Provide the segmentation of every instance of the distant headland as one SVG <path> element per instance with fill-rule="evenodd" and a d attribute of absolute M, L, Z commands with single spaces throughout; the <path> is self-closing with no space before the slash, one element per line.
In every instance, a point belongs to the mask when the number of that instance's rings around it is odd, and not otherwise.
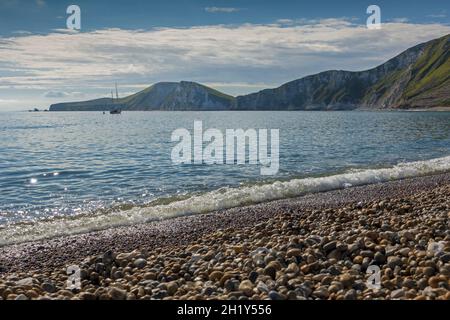
<path fill-rule="evenodd" d="M 144 90 L 116 101 L 126 111 L 149 111 L 156 110 L 179 111 L 251 110 L 344 110 L 365 109 L 450 110 L 450 63 L 449 50 L 450 34 L 415 46 L 373 69 L 355 72 L 336 70 L 326 71 L 289 82 L 275 89 L 268 89 L 255 93 L 234 97 L 223 93 L 198 83 L 185 81 L 179 82 L 159 82 Z M 114 107 L 111 98 L 101 98 L 89 101 L 54 104 L 50 106 L 49 111 L 107 111 Z"/>

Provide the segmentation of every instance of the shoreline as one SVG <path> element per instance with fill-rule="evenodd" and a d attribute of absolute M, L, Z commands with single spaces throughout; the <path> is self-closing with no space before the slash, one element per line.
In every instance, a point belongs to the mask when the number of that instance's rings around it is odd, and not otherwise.
<path fill-rule="evenodd" d="M 287 110 L 271 110 L 263 109 L 259 110 L 249 109 L 248 110 L 244 109 L 239 110 L 235 109 L 217 110 L 198 110 L 194 109 L 190 110 L 122 110 L 128 112 L 193 112 L 200 112 L 198 111 L 207 112 L 351 112 L 355 111 L 366 112 L 412 112 L 416 111 L 423 112 L 450 112 L 450 107 L 446 106 L 434 106 L 436 107 L 422 108 L 409 108 L 405 109 L 399 108 L 369 108 L 361 107 L 363 108 L 343 109 L 325 109 L 321 110 L 311 109 Z M 50 110 L 46 111 L 42 110 L 40 111 L 33 111 L 30 113 L 66 113 L 81 112 L 100 113 L 104 111 L 92 110 L 64 110 L 52 111 Z M 26 110 L 12 110 L 10 111 L 4 111 L 7 112 L 31 112 Z"/>
<path fill-rule="evenodd" d="M 264 222 L 281 212 L 297 214 L 304 210 L 320 210 L 340 207 L 360 202 L 364 203 L 373 201 L 410 196 L 420 192 L 430 190 L 435 187 L 450 184 L 450 173 L 439 174 L 365 185 L 317 193 L 308 194 L 300 197 L 271 201 L 253 205 L 220 210 L 209 213 L 178 217 L 136 225 L 118 227 L 86 233 L 9 245 L 0 247 L 0 274 L 9 272 L 22 271 L 26 272 L 36 270 L 60 267 L 92 255 L 100 254 L 110 250 L 121 251 L 131 251 L 137 249 L 151 250 L 155 248 L 185 245 L 196 240 L 203 235 L 222 229 L 231 228 L 238 229 Z"/>
<path fill-rule="evenodd" d="M 4 271 L 0 275 L 0 300 L 28 300 L 32 299 L 57 300 L 237 300 L 332 300 L 383 299 L 450 300 L 450 172 L 440 174 L 337 190 L 200 215 L 178 218 L 142 225 L 30 243 L 26 243 L 0 248 L 0 262 Z M 79 272 L 79 288 L 68 287 L 68 268 L 75 265 Z M 370 281 L 369 266 L 376 268 L 375 288 Z"/>

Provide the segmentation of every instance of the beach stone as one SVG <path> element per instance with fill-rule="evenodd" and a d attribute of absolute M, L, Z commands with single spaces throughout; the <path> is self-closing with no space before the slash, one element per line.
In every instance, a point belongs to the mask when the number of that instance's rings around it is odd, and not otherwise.
<path fill-rule="evenodd" d="M 114 255 L 112 251 L 106 251 L 102 256 L 102 263 L 108 266 L 110 266 L 114 261 Z"/>
<path fill-rule="evenodd" d="M 333 280 L 333 277 L 329 276 L 326 276 L 322 278 L 321 283 L 323 285 L 328 285 L 326 286 L 330 285 Z"/>
<path fill-rule="evenodd" d="M 394 245 L 396 246 L 389 245 L 385 247 L 385 250 L 386 256 L 391 256 L 398 248 L 398 246 Z"/>
<path fill-rule="evenodd" d="M 423 273 L 424 275 L 429 277 L 435 274 L 435 269 L 432 267 L 428 267 L 430 266 L 423 268 Z"/>
<path fill-rule="evenodd" d="M 214 271 L 209 274 L 209 280 L 214 281 L 212 282 L 216 282 L 218 281 L 224 276 L 223 272 L 219 271 Z"/>
<path fill-rule="evenodd" d="M 95 266 L 95 271 L 100 274 L 103 274 L 106 269 L 106 266 L 102 263 L 96 263 Z"/>
<path fill-rule="evenodd" d="M 286 254 L 287 257 L 299 257 L 303 254 L 302 253 L 301 249 L 295 248 L 291 249 L 289 249 Z"/>
<path fill-rule="evenodd" d="M 254 271 L 252 271 L 249 275 L 249 280 L 253 283 L 255 283 L 259 275 L 258 272 Z"/>
<path fill-rule="evenodd" d="M 242 245 L 237 245 L 233 247 L 233 251 L 234 250 L 236 254 L 238 254 L 242 253 L 244 249 Z"/>
<path fill-rule="evenodd" d="M 80 293 L 80 299 L 83 300 L 96 300 L 96 298 L 95 294 L 88 292 L 84 292 Z"/>
<path fill-rule="evenodd" d="M 357 295 L 356 290 L 352 289 L 349 290 L 345 293 L 344 298 L 346 300 L 355 300 L 357 299 Z"/>
<path fill-rule="evenodd" d="M 257 290 L 263 293 L 267 293 L 269 292 L 269 288 L 268 287 L 264 282 L 260 281 L 261 282 L 258 282 L 257 286 Z"/>
<path fill-rule="evenodd" d="M 239 291 L 242 291 L 246 296 L 250 297 L 252 296 L 254 292 L 253 291 L 253 283 L 249 280 L 245 280 L 241 282 L 239 286 Z"/>
<path fill-rule="evenodd" d="M 54 284 L 49 282 L 44 282 L 41 287 L 43 288 L 41 289 L 47 292 L 52 293 L 56 292 L 56 288 Z"/>
<path fill-rule="evenodd" d="M 446 254 L 441 255 L 439 259 L 443 262 L 446 263 L 450 262 L 450 253 L 444 253 Z"/>
<path fill-rule="evenodd" d="M 403 248 L 399 250 L 398 253 L 399 254 L 405 257 L 407 257 L 410 251 L 410 249 L 408 248 Z"/>
<path fill-rule="evenodd" d="M 116 263 L 121 266 L 126 266 L 131 260 L 133 256 L 133 254 L 131 253 L 119 253 L 115 258 Z"/>
<path fill-rule="evenodd" d="M 16 296 L 14 300 L 29 300 L 29 298 L 24 294 L 20 294 Z"/>
<path fill-rule="evenodd" d="M 314 291 L 313 291 L 312 295 L 320 299 L 328 299 L 329 295 L 329 293 L 326 287 L 322 286 L 323 287 L 320 287 Z"/>
<path fill-rule="evenodd" d="M 87 279 L 89 278 L 89 274 L 88 270 L 87 270 L 83 268 L 81 268 L 80 273 L 80 277 L 82 280 Z"/>
<path fill-rule="evenodd" d="M 34 283 L 34 279 L 31 277 L 27 277 L 29 278 L 26 278 L 16 281 L 16 285 L 19 286 L 32 286 Z"/>
<path fill-rule="evenodd" d="M 120 279 L 124 277 L 124 275 L 122 271 L 120 270 L 118 270 L 113 273 L 113 278 L 116 279 Z"/>
<path fill-rule="evenodd" d="M 299 295 L 306 298 L 310 296 L 311 295 L 313 291 L 311 287 L 311 286 L 308 285 L 308 283 L 303 283 L 305 284 L 302 284 L 297 288 L 295 290 L 298 294 Z"/>
<path fill-rule="evenodd" d="M 17 296 L 16 294 L 9 294 L 6 296 L 6 300 L 15 300 Z"/>
<path fill-rule="evenodd" d="M 26 293 L 26 296 L 31 299 L 35 299 L 39 297 L 39 295 L 36 291 L 32 290 L 28 290 Z"/>
<path fill-rule="evenodd" d="M 341 259 L 342 253 L 340 250 L 336 249 L 332 250 L 332 251 L 328 253 L 327 258 L 330 259 L 335 259 L 336 261 Z"/>
<path fill-rule="evenodd" d="M 195 244 L 188 246 L 187 251 L 192 252 L 196 252 L 200 250 L 202 248 L 201 245 Z"/>
<path fill-rule="evenodd" d="M 264 269 L 264 274 L 269 276 L 273 279 L 277 278 L 276 277 L 276 273 L 277 271 L 275 267 L 270 265 L 265 268 Z"/>
<path fill-rule="evenodd" d="M 391 269 L 395 269 L 396 266 L 401 266 L 402 264 L 402 262 L 400 258 L 396 256 L 389 256 L 387 259 L 387 266 Z"/>
<path fill-rule="evenodd" d="M 336 247 L 336 251 L 337 250 L 341 252 L 347 252 L 348 250 L 348 244 L 344 243 L 338 243 Z"/>
<path fill-rule="evenodd" d="M 223 275 L 220 280 L 220 286 L 223 287 L 226 281 L 234 277 L 235 275 L 233 273 L 227 272 L 224 274 Z"/>
<path fill-rule="evenodd" d="M 167 292 L 169 296 L 171 296 L 175 294 L 177 292 L 178 288 L 178 284 L 174 281 L 167 283 Z"/>
<path fill-rule="evenodd" d="M 427 279 L 423 278 L 418 281 L 417 282 L 417 287 L 422 290 L 423 290 L 427 287 L 428 283 Z"/>
<path fill-rule="evenodd" d="M 285 297 L 284 297 L 279 293 L 277 291 L 271 290 L 273 291 L 270 291 L 268 295 L 271 300 L 285 300 Z"/>
<path fill-rule="evenodd" d="M 357 255 L 359 256 L 355 256 L 353 260 L 353 263 L 356 264 L 362 264 L 362 263 L 364 259 L 361 255 Z"/>
<path fill-rule="evenodd" d="M 211 296 L 215 291 L 215 289 L 211 287 L 207 287 L 203 289 L 202 294 L 206 296 Z"/>
<path fill-rule="evenodd" d="M 168 296 L 168 294 L 166 290 L 158 290 L 160 291 L 156 291 L 152 296 L 152 298 L 160 300 L 163 299 Z"/>
<path fill-rule="evenodd" d="M 296 263 L 293 263 L 289 264 L 285 271 L 286 273 L 290 273 L 297 274 L 299 272 L 299 268 L 297 264 Z"/>
<path fill-rule="evenodd" d="M 366 237 L 370 238 L 372 241 L 376 241 L 378 239 L 379 235 L 379 233 L 375 231 L 369 231 L 366 233 Z"/>
<path fill-rule="evenodd" d="M 335 249 L 336 249 L 337 243 L 337 241 L 331 241 L 327 243 L 323 246 L 323 249 L 325 252 L 329 252 Z"/>
<path fill-rule="evenodd" d="M 374 261 L 378 264 L 383 264 L 386 260 L 386 258 L 384 254 L 378 251 L 378 252 L 375 253 L 374 257 Z"/>
<path fill-rule="evenodd" d="M 364 250 L 360 252 L 360 255 L 364 258 L 370 258 L 374 257 L 374 253 L 370 250 Z"/>
<path fill-rule="evenodd" d="M 398 299 L 404 297 L 405 293 L 403 289 L 398 289 L 391 292 L 391 298 L 396 299 Z"/>
<path fill-rule="evenodd" d="M 111 287 L 108 292 L 108 294 L 112 300 L 125 300 L 127 296 L 127 292 L 124 290 L 119 289 L 114 287 Z"/>
<path fill-rule="evenodd" d="M 331 266 L 327 269 L 329 274 L 335 276 L 340 275 L 341 273 L 340 269 L 334 265 Z"/>
<path fill-rule="evenodd" d="M 282 264 L 281 266 L 280 262 L 276 261 L 273 261 L 269 262 L 267 266 L 275 268 L 277 271 L 282 269 Z"/>
<path fill-rule="evenodd" d="M 225 282 L 224 287 L 228 292 L 233 292 L 238 290 L 239 286 L 239 281 L 235 279 L 230 279 Z"/>
<path fill-rule="evenodd" d="M 406 230 L 402 232 L 401 231 L 401 236 L 405 238 L 407 241 L 411 241 L 414 240 L 415 237 L 413 232 L 409 231 L 410 230 Z"/>
<path fill-rule="evenodd" d="M 147 264 L 147 261 L 145 259 L 139 258 L 140 259 L 136 259 L 133 263 L 133 264 L 136 268 L 140 269 L 144 268 Z"/>
<path fill-rule="evenodd" d="M 144 274 L 144 279 L 149 280 L 156 280 L 157 276 L 156 277 L 156 273 L 152 272 L 148 272 Z"/>
<path fill-rule="evenodd" d="M 344 274 L 340 276 L 339 280 L 341 284 L 345 287 L 350 287 L 354 282 L 354 277 L 348 274 Z"/>
<path fill-rule="evenodd" d="M 410 289 L 417 287 L 415 286 L 417 285 L 415 280 L 411 279 L 405 279 L 403 282 L 402 286 Z"/>
<path fill-rule="evenodd" d="M 430 277 L 428 281 L 428 285 L 432 288 L 438 288 L 439 286 L 439 284 L 440 280 L 438 276 L 434 276 Z"/>

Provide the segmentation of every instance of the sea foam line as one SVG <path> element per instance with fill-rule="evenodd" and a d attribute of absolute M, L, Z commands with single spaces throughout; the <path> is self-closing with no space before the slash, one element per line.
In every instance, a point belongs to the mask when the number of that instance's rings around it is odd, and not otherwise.
<path fill-rule="evenodd" d="M 279 181 L 268 184 L 249 186 L 237 188 L 223 188 L 202 194 L 193 196 L 187 199 L 173 202 L 169 204 L 144 207 L 137 207 L 127 210 L 112 212 L 106 214 L 90 215 L 29 223 L 20 223 L 9 225 L 0 229 L 0 246 L 16 243 L 40 240 L 47 238 L 107 229 L 113 227 L 130 225 L 171 218 L 179 216 L 197 214 L 223 209 L 280 199 L 305 195 L 305 194 L 339 189 L 348 186 L 356 186 L 433 174 L 450 171 L 450 156 L 435 159 L 398 164 L 389 168 L 359 170 L 330 176 L 295 179 L 283 182 Z"/>

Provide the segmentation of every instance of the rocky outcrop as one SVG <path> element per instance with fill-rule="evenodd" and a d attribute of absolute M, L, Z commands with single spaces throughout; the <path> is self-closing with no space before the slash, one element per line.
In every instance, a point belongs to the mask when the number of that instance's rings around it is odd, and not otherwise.
<path fill-rule="evenodd" d="M 332 110 L 366 108 L 370 109 L 401 108 L 419 108 L 450 106 L 450 81 L 449 34 L 445 37 L 421 44 L 407 50 L 396 57 L 373 69 L 359 72 L 339 71 L 327 71 L 287 83 L 278 88 L 265 90 L 253 94 L 237 97 L 236 109 L 243 110 Z"/>

